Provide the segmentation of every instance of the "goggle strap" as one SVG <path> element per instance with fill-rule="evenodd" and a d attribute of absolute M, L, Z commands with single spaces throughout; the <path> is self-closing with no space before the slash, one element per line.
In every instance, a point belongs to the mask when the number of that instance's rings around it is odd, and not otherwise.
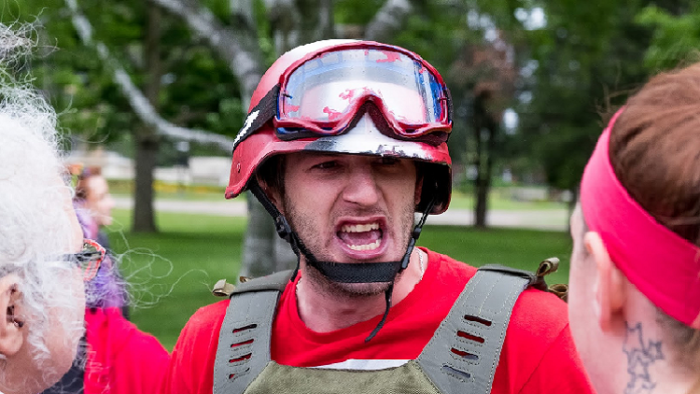
<path fill-rule="evenodd" d="M 288 241 L 291 234 L 291 228 L 286 220 L 279 211 L 269 199 L 256 180 L 253 178 L 250 182 L 249 189 L 262 205 L 265 209 L 272 217 L 275 223 L 276 231 L 280 237 Z"/>
<path fill-rule="evenodd" d="M 268 122 L 273 119 L 276 114 L 277 108 L 277 101 L 280 90 L 279 83 L 270 90 L 248 114 L 244 122 L 243 126 L 239 131 L 234 141 L 232 151 L 234 152 L 239 144 L 249 136 L 258 130 Z"/>
<path fill-rule="evenodd" d="M 300 251 L 297 245 L 299 241 L 285 217 L 279 211 L 269 199 L 256 180 L 252 178 L 249 188 L 251 192 L 258 200 L 273 219 L 277 233 L 280 237 L 288 242 L 297 257 L 297 264 L 290 279 L 293 283 L 298 273 L 300 265 Z"/>

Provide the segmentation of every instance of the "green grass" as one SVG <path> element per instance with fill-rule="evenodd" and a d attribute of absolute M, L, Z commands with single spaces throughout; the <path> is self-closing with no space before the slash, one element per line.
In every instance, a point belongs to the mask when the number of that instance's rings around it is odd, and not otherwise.
<path fill-rule="evenodd" d="M 112 248 L 118 253 L 132 250 L 122 258 L 122 269 L 129 280 L 135 305 L 131 310 L 131 318 L 142 330 L 155 334 L 167 348 L 171 349 L 188 318 L 201 306 L 218 301 L 209 291 L 218 279 L 227 278 L 232 281 L 239 270 L 245 220 L 240 218 L 206 216 L 187 214 L 159 213 L 156 220 L 161 233 L 155 234 L 130 233 L 130 211 L 114 210 L 115 224 L 110 227 Z"/>
<path fill-rule="evenodd" d="M 224 201 L 224 195 L 225 187 L 221 186 L 207 185 L 183 185 L 167 182 L 155 181 L 153 187 L 156 199 L 170 199 L 183 200 L 206 201 Z M 121 180 L 109 180 L 110 192 L 116 196 L 124 197 L 133 195 L 134 186 L 133 181 Z"/>
<path fill-rule="evenodd" d="M 161 213 L 157 214 L 158 234 L 130 233 L 130 211 L 114 210 L 115 224 L 110 227 L 112 247 L 118 254 L 131 250 L 123 259 L 122 269 L 129 278 L 136 304 L 131 311 L 131 318 L 142 330 L 155 334 L 167 349 L 172 349 L 180 331 L 190 316 L 200 307 L 219 300 L 208 291 L 218 279 L 226 278 L 234 282 L 240 265 L 242 243 L 246 222 L 243 218 L 220 217 L 173 213 Z M 534 270 L 542 259 L 553 256 L 561 257 L 562 263 L 560 271 L 547 278 L 549 283 L 564 283 L 568 281 L 568 265 L 571 243 L 567 233 L 530 230 L 500 229 L 479 230 L 449 226 L 426 226 L 418 243 L 424 246 L 475 266 L 491 263 L 498 263 L 525 269 Z"/>
<path fill-rule="evenodd" d="M 225 201 L 224 192 L 197 192 L 186 189 L 182 191 L 155 191 L 155 198 L 161 200 L 175 200 L 198 201 Z M 112 195 L 120 197 L 129 197 L 133 196 L 133 192 L 125 191 L 116 191 L 111 193 Z M 236 199 L 244 200 L 245 196 L 240 196 Z"/>
<path fill-rule="evenodd" d="M 498 210 L 540 210 L 563 209 L 567 208 L 566 204 L 561 202 L 549 201 L 519 201 L 509 198 L 506 193 L 498 189 L 493 189 L 489 196 L 488 204 L 489 209 Z M 470 210 L 474 208 L 475 200 L 473 194 L 468 194 L 457 190 L 453 190 L 450 204 L 450 208 L 468 209 Z"/>

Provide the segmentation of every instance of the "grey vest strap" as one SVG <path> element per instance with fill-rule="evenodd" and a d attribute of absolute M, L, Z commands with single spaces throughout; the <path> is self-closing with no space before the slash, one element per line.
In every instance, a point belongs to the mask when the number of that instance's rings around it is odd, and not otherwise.
<path fill-rule="evenodd" d="M 448 316 L 441 324 L 435 334 L 416 361 L 439 390 L 446 394 L 457 393 L 490 394 L 495 372 L 513 307 L 521 292 L 536 280 L 535 274 L 506 267 L 492 265 L 481 267 L 469 282 L 452 308 Z"/>
<path fill-rule="evenodd" d="M 273 322 L 279 297 L 291 277 L 291 271 L 284 271 L 272 275 L 248 281 L 236 287 L 231 295 L 231 299 L 219 335 L 219 342 L 214 369 L 213 393 L 242 393 L 261 372 L 270 360 L 270 342 Z"/>

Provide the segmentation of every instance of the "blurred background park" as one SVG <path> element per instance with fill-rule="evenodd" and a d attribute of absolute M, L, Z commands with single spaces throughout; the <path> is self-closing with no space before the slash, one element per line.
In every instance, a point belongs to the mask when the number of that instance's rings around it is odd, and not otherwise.
<path fill-rule="evenodd" d="M 569 212 L 576 203 L 577 184 L 607 115 L 652 74 L 697 60 L 696 52 L 700 45 L 700 2 L 689 0 L 624 0 L 293 0 L 0 0 L 2 24 L 32 23 L 37 50 L 16 72 L 31 76 L 31 81 L 59 112 L 59 123 L 65 134 L 66 162 L 101 167 L 115 198 L 114 222 L 108 229 L 114 253 L 122 254 L 122 270 L 131 284 L 131 318 L 141 329 L 155 334 L 170 350 L 188 317 L 200 306 L 217 301 L 209 291 L 219 278 L 235 283 L 240 273 L 255 276 L 290 265 L 290 251 L 276 236 L 266 213 L 246 195 L 230 202 L 224 199 L 232 141 L 243 122 L 251 94 L 265 69 L 281 54 L 297 45 L 327 38 L 370 39 L 403 46 L 420 54 L 442 73 L 452 93 L 455 109 L 454 130 L 449 143 L 453 160 L 454 192 L 451 209 L 430 220 L 418 243 L 473 265 L 500 263 L 533 270 L 544 257 L 559 256 L 563 265 L 550 281 L 566 283 L 571 242 L 567 233 Z"/>

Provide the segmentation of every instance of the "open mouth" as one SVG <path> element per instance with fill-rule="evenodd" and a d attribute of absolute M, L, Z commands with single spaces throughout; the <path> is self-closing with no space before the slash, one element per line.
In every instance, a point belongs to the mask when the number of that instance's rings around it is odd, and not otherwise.
<path fill-rule="evenodd" d="M 357 251 L 372 251 L 380 247 L 383 235 L 379 222 L 372 222 L 374 223 L 354 224 L 343 224 L 337 234 L 338 238 L 347 245 L 348 248 Z"/>

